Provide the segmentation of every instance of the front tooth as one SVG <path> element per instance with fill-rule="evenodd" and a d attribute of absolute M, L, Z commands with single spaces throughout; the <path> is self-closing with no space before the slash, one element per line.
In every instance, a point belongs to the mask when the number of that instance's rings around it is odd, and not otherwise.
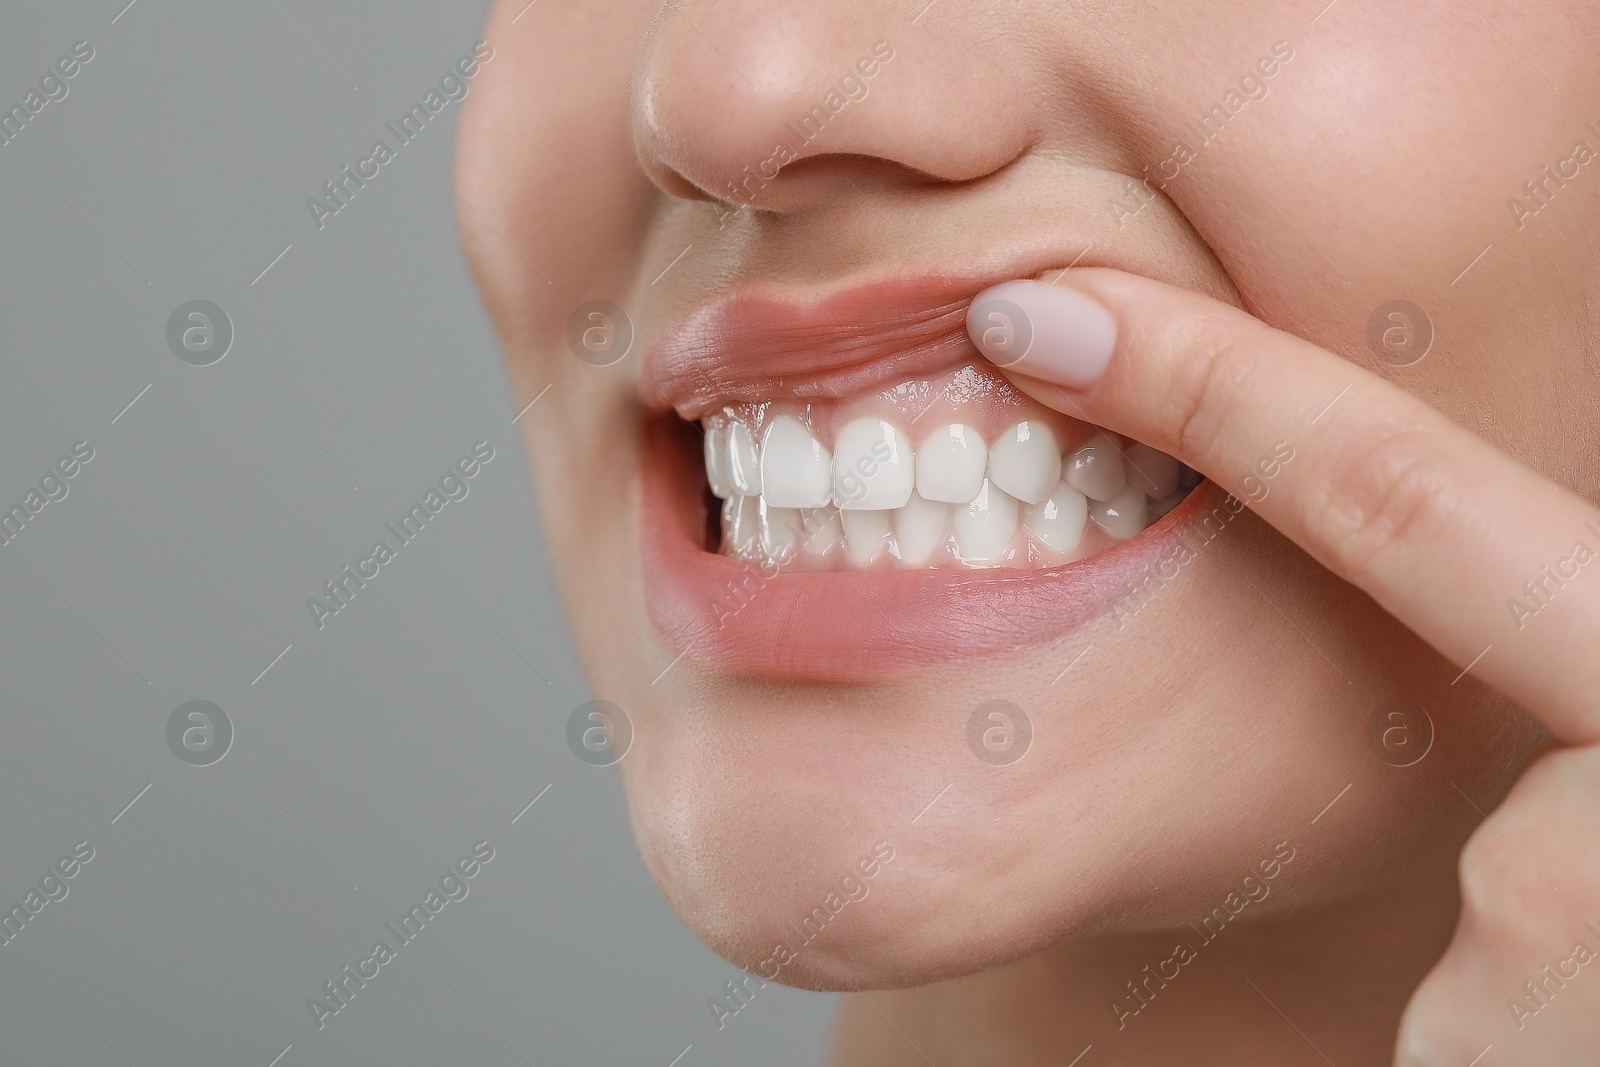
<path fill-rule="evenodd" d="M 1097 501 L 1089 508 L 1089 516 L 1095 523 L 1116 539 L 1125 541 L 1143 531 L 1148 524 L 1149 499 L 1132 487 L 1127 487 L 1107 501 Z"/>
<path fill-rule="evenodd" d="M 716 497 L 726 500 L 735 495 L 735 489 L 728 468 L 727 427 L 716 423 L 708 423 L 704 428 L 704 456 L 709 487 Z"/>
<path fill-rule="evenodd" d="M 1062 463 L 1058 441 L 1052 429 L 1042 422 L 1035 420 L 1021 422 L 1006 430 L 989 450 L 987 473 L 990 480 L 1001 490 L 1030 504 L 1040 504 L 1054 489 L 1061 479 Z"/>
<path fill-rule="evenodd" d="M 975 562 L 997 562 L 1004 556 L 1016 533 L 1019 521 L 1019 505 L 1017 500 L 985 479 L 979 494 L 966 505 L 955 510 L 952 523 L 958 551 L 964 559 Z"/>
<path fill-rule="evenodd" d="M 1104 433 L 1094 436 L 1072 454 L 1067 463 L 1066 481 L 1094 501 L 1109 501 L 1123 489 L 1126 479 L 1122 458 L 1114 442 Z"/>
<path fill-rule="evenodd" d="M 803 511 L 801 517 L 804 524 L 804 533 L 802 550 L 806 559 L 814 563 L 824 562 L 832 558 L 835 549 L 845 538 L 838 510 L 832 506 Z"/>
<path fill-rule="evenodd" d="M 893 513 L 894 533 L 901 563 L 911 566 L 920 566 L 928 562 L 936 551 L 944 542 L 950 530 L 950 504 L 928 500 L 919 492 L 913 493 L 906 505 Z"/>
<path fill-rule="evenodd" d="M 1050 551 L 1059 555 L 1066 555 L 1078 547 L 1087 520 L 1089 509 L 1088 497 L 1062 480 L 1053 493 L 1042 502 L 1026 509 L 1021 522 Z"/>
<path fill-rule="evenodd" d="M 725 500 L 722 509 L 722 524 L 725 546 L 734 555 L 748 554 L 758 541 L 760 524 L 759 517 L 759 497 L 736 495 Z"/>
<path fill-rule="evenodd" d="M 1179 486 L 1179 462 L 1173 457 L 1142 443 L 1135 443 L 1124 452 L 1127 483 L 1152 500 L 1159 500 L 1173 493 Z"/>
<path fill-rule="evenodd" d="M 860 568 L 869 567 L 879 559 L 886 548 L 890 530 L 891 515 L 887 510 L 843 510 L 839 513 L 844 528 L 847 558 L 853 566 Z"/>
<path fill-rule="evenodd" d="M 781 508 L 815 508 L 827 505 L 830 501 L 832 486 L 832 455 L 812 433 L 803 421 L 791 415 L 781 415 L 771 420 L 765 433 L 760 452 L 760 475 L 763 497 L 770 506 Z"/>
<path fill-rule="evenodd" d="M 980 492 L 988 461 L 989 451 L 977 429 L 967 424 L 951 423 L 935 430 L 916 450 L 916 492 L 927 501 L 966 504 Z"/>
<path fill-rule="evenodd" d="M 799 549 L 802 539 L 801 513 L 799 509 L 771 507 L 763 497 L 760 504 L 760 540 L 763 553 L 767 558 L 787 563 Z"/>
<path fill-rule="evenodd" d="M 888 510 L 903 507 L 912 493 L 915 474 L 913 453 L 903 433 L 891 423 L 877 417 L 860 417 L 847 422 L 839 432 L 835 446 L 833 501 L 843 510 Z"/>
<path fill-rule="evenodd" d="M 759 495 L 762 490 L 756 445 L 748 427 L 741 421 L 736 419 L 731 421 L 728 432 L 727 453 L 729 476 L 737 492 L 744 495 Z"/>

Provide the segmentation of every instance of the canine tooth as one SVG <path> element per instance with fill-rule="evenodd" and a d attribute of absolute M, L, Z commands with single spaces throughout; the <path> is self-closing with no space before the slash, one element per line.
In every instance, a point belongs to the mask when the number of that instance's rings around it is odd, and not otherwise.
<path fill-rule="evenodd" d="M 1089 518 L 1117 540 L 1127 540 L 1144 530 L 1149 522 L 1148 513 L 1149 499 L 1132 487 L 1127 487 L 1107 501 L 1097 501 L 1089 507 Z"/>
<path fill-rule="evenodd" d="M 845 423 L 836 440 L 833 487 L 834 502 L 843 510 L 887 510 L 903 507 L 912 493 L 915 473 L 913 452 L 903 433 L 891 423 L 876 417 L 860 417 Z"/>
<path fill-rule="evenodd" d="M 952 524 L 958 550 L 963 559 L 976 562 L 996 562 L 1002 558 L 1015 536 L 1019 521 L 1019 505 L 1016 499 L 985 479 L 979 494 L 966 505 L 955 509 Z"/>
<path fill-rule="evenodd" d="M 825 506 L 830 502 L 832 485 L 832 456 L 801 419 L 790 415 L 779 415 L 770 422 L 764 435 L 760 452 L 760 477 L 763 497 L 770 506 L 782 508 L 813 508 Z"/>
<path fill-rule="evenodd" d="M 736 419 L 730 422 L 728 433 L 728 468 L 729 476 L 737 492 L 743 495 L 760 495 L 761 483 L 757 448 L 749 429 L 743 422 Z"/>
<path fill-rule="evenodd" d="M 1088 497 L 1062 480 L 1045 500 L 1026 509 L 1021 522 L 1047 549 L 1056 554 L 1065 555 L 1078 547 L 1088 517 L 1089 507 Z"/>
<path fill-rule="evenodd" d="M 767 558 L 787 563 L 800 548 L 802 541 L 802 523 L 799 509 L 791 508 L 771 507 L 763 497 L 760 506 L 760 540 L 763 553 Z"/>
<path fill-rule="evenodd" d="M 716 497 L 726 500 L 735 495 L 735 490 L 728 468 L 728 437 L 726 425 L 708 422 L 704 426 L 704 454 L 707 477 L 710 489 Z"/>
<path fill-rule="evenodd" d="M 914 492 L 906 505 L 893 513 L 894 532 L 901 562 L 910 566 L 919 566 L 928 562 L 950 532 L 951 508 L 948 503 L 927 500 L 918 492 Z"/>
<path fill-rule="evenodd" d="M 747 554 L 757 543 L 760 526 L 758 497 L 735 495 L 725 500 L 722 509 L 722 524 L 725 546 L 736 555 Z"/>
<path fill-rule="evenodd" d="M 844 510 L 839 513 L 844 528 L 847 559 L 853 566 L 861 568 L 869 567 L 879 559 L 886 548 L 890 530 L 891 517 L 887 510 Z"/>
<path fill-rule="evenodd" d="M 1109 501 L 1121 491 L 1126 483 L 1123 461 L 1115 445 L 1104 433 L 1094 436 L 1072 454 L 1067 463 L 1066 479 L 1068 483 L 1094 501 Z"/>
<path fill-rule="evenodd" d="M 1021 421 L 1006 430 L 989 450 L 987 477 L 1001 490 L 1029 504 L 1037 504 L 1044 500 L 1060 482 L 1062 466 L 1059 443 L 1053 430 L 1040 420 Z"/>
<path fill-rule="evenodd" d="M 833 558 L 844 539 L 844 532 L 838 509 L 829 506 L 801 511 L 803 538 L 802 553 L 810 562 L 820 562 Z"/>
<path fill-rule="evenodd" d="M 976 496 L 980 490 L 989 458 L 989 451 L 977 429 L 973 426 L 961 423 L 952 423 L 938 428 L 916 448 L 916 492 L 927 501 L 965 504 Z"/>
<path fill-rule="evenodd" d="M 1126 449 L 1124 454 L 1127 483 L 1151 499 L 1158 500 L 1168 496 L 1179 487 L 1179 462 L 1173 457 L 1142 443 L 1135 443 Z"/>

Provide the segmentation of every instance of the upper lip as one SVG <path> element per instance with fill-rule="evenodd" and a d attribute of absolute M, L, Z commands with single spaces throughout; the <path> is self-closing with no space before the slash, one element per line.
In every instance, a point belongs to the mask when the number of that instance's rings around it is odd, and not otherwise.
<path fill-rule="evenodd" d="M 972 297 L 996 279 L 929 276 L 885 279 L 836 290 L 801 304 L 770 289 L 738 289 L 701 306 L 657 342 L 645 361 L 644 375 L 658 397 L 685 419 L 697 419 L 719 403 L 787 397 L 813 399 L 852 395 L 893 379 L 930 375 L 981 356 L 965 333 L 965 314 Z"/>

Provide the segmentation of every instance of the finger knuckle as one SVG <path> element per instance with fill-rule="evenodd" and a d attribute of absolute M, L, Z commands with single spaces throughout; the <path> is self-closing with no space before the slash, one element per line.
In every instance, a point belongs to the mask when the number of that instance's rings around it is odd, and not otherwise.
<path fill-rule="evenodd" d="M 1438 537 L 1450 508 L 1453 480 L 1430 432 L 1404 427 L 1376 431 L 1368 423 L 1333 450 L 1324 475 L 1323 499 L 1317 504 L 1325 519 L 1327 543 L 1336 569 L 1360 585 L 1393 557 L 1424 548 Z"/>
<path fill-rule="evenodd" d="M 1168 349 L 1182 356 L 1168 374 L 1171 384 L 1167 436 L 1175 444 L 1178 456 L 1211 457 L 1224 428 L 1228 425 L 1233 405 L 1231 400 L 1246 377 L 1247 354 L 1236 334 L 1225 326 L 1208 322 L 1186 327 L 1183 335 L 1173 340 Z"/>
<path fill-rule="evenodd" d="M 1492 926 L 1503 916 L 1510 901 L 1525 894 L 1527 880 L 1521 867 L 1525 862 L 1505 836 L 1486 821 L 1473 832 L 1460 854 L 1458 870 L 1464 920 L 1479 926 Z"/>

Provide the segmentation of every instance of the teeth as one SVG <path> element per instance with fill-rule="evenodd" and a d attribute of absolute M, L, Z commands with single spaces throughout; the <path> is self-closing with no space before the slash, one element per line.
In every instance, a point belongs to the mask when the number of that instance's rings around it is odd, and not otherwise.
<path fill-rule="evenodd" d="M 989 459 L 989 451 L 977 429 L 964 423 L 952 423 L 936 429 L 916 450 L 916 491 L 926 501 L 964 504 L 973 499 L 981 489 Z"/>
<path fill-rule="evenodd" d="M 1026 509 L 1021 522 L 1051 553 L 1065 555 L 1074 551 L 1079 545 L 1089 513 L 1089 501 L 1083 493 L 1062 481 L 1045 500 Z"/>
<path fill-rule="evenodd" d="M 836 550 L 845 537 L 839 511 L 831 506 L 801 513 L 806 525 L 806 533 L 802 549 L 803 554 L 810 563 L 822 563 L 830 560 L 838 554 Z"/>
<path fill-rule="evenodd" d="M 1172 494 L 1179 487 L 1180 465 L 1175 458 L 1142 443 L 1135 443 L 1124 452 L 1127 483 L 1152 500 L 1159 500 Z"/>
<path fill-rule="evenodd" d="M 1148 524 L 1148 514 L 1149 498 L 1129 486 L 1108 501 L 1097 501 L 1089 507 L 1089 516 L 1093 522 L 1117 540 L 1126 540 L 1140 533 Z"/>
<path fill-rule="evenodd" d="M 760 499 L 753 496 L 733 496 L 723 502 L 722 515 L 724 536 L 727 548 L 735 555 L 749 555 L 758 542 L 760 525 Z"/>
<path fill-rule="evenodd" d="M 953 527 L 958 551 L 965 560 L 976 562 L 999 562 L 1008 550 L 1019 526 L 1019 505 L 1017 500 L 986 479 L 978 495 L 964 507 L 955 509 Z"/>
<path fill-rule="evenodd" d="M 879 511 L 904 507 L 913 489 L 915 471 L 912 451 L 902 432 L 891 423 L 877 417 L 863 417 L 847 422 L 836 437 L 833 494 L 835 504 L 843 510 Z"/>
<path fill-rule="evenodd" d="M 847 557 L 851 564 L 858 568 L 870 567 L 882 557 L 887 547 L 891 523 L 890 513 L 886 510 L 844 510 L 839 513 L 844 530 Z"/>
<path fill-rule="evenodd" d="M 989 450 L 987 476 L 993 484 L 1010 495 L 1030 504 L 1038 504 L 1048 496 L 1060 480 L 1062 468 L 1059 444 L 1053 431 L 1040 421 L 1023 421 L 1005 431 Z"/>
<path fill-rule="evenodd" d="M 1093 501 L 1109 501 L 1123 489 L 1126 482 L 1123 461 L 1114 442 L 1104 434 L 1097 434 L 1072 454 L 1067 463 L 1066 481 Z"/>
<path fill-rule="evenodd" d="M 736 418 L 730 422 L 727 443 L 728 474 L 737 492 L 746 495 L 759 495 L 762 490 L 756 445 L 747 426 Z"/>
<path fill-rule="evenodd" d="M 936 427 L 914 451 L 904 430 L 884 418 L 863 415 L 843 423 L 831 452 L 800 415 L 767 412 L 759 444 L 746 422 L 729 409 L 705 419 L 704 458 L 709 489 L 722 500 L 722 553 L 814 570 L 988 566 L 1020 568 L 1061 565 L 1136 535 L 1177 506 L 1202 478 L 1194 470 L 1152 447 L 1098 432 L 1062 460 L 1054 427 L 1037 418 L 1014 423 L 990 446 L 971 422 L 953 421 Z"/>
<path fill-rule="evenodd" d="M 704 441 L 704 452 L 708 481 L 712 493 L 725 501 L 735 495 L 735 489 L 728 469 L 728 426 L 721 422 L 705 426 Z"/>
<path fill-rule="evenodd" d="M 763 499 L 760 505 L 760 542 L 763 553 L 769 558 L 787 562 L 800 548 L 802 541 L 802 529 L 801 512 L 794 508 L 772 507 Z"/>
<path fill-rule="evenodd" d="M 771 421 L 764 436 L 760 453 L 760 474 L 763 497 L 770 506 L 785 508 L 815 508 L 825 506 L 831 501 L 833 457 L 800 418 L 781 414 Z"/>
<path fill-rule="evenodd" d="M 901 562 L 909 566 L 920 566 L 927 563 L 944 542 L 950 530 L 952 508 L 947 503 L 930 501 L 916 491 L 904 507 L 893 513 L 894 534 Z"/>

